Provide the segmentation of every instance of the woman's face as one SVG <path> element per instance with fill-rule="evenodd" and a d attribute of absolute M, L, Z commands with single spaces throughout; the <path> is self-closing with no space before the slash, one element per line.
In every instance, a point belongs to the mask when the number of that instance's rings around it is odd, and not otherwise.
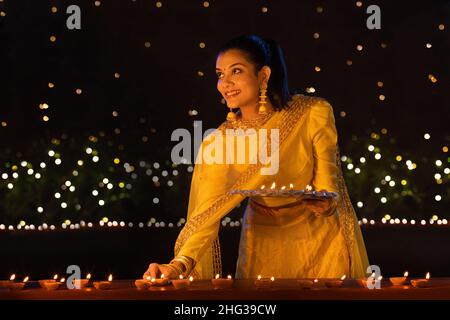
<path fill-rule="evenodd" d="M 241 51 L 236 49 L 231 49 L 219 55 L 216 61 L 216 72 L 218 79 L 217 88 L 226 101 L 229 108 L 245 107 L 251 105 L 257 105 L 258 101 L 260 84 L 262 82 L 263 74 L 261 71 L 255 76 L 254 66 L 245 59 L 245 57 Z"/>

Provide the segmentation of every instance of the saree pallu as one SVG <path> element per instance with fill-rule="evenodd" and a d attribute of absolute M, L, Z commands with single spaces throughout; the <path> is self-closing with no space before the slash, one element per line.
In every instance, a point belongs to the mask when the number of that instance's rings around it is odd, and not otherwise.
<path fill-rule="evenodd" d="M 267 130 L 278 129 L 279 135 L 274 142 L 268 134 L 267 148 L 272 155 L 271 147 L 276 146 L 275 152 L 279 153 L 279 166 L 277 172 L 271 175 L 260 174 L 264 166 L 261 162 L 241 164 L 232 163 L 226 164 L 206 163 L 204 153 L 214 142 L 214 135 L 207 136 L 202 143 L 197 157 L 191 184 L 187 222 L 179 235 L 175 245 L 175 256 L 182 255 L 192 258 L 196 263 L 192 275 L 197 278 L 208 279 L 221 272 L 221 259 L 218 233 L 221 219 L 245 199 L 243 195 L 229 193 L 233 189 L 259 189 L 262 185 L 269 186 L 275 181 L 277 186 L 293 184 L 296 189 L 303 189 L 309 184 L 316 190 L 323 189 L 339 193 L 337 206 L 334 213 L 327 217 L 317 217 L 294 198 L 270 197 L 255 196 L 250 199 L 244 215 L 236 274 L 236 278 L 253 278 L 260 274 L 280 278 L 339 277 L 345 274 L 349 277 L 363 277 L 369 264 L 363 238 L 343 179 L 332 106 L 324 99 L 295 94 L 286 109 L 276 112 L 261 126 Z M 224 122 L 216 133 L 230 127 L 230 122 Z M 272 211 L 272 207 L 283 207 Z M 247 156 L 249 146 L 245 145 Z"/>

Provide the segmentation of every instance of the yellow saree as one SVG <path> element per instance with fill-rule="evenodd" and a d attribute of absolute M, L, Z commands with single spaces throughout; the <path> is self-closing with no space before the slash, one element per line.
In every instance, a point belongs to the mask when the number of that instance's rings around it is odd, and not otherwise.
<path fill-rule="evenodd" d="M 259 189 L 262 185 L 269 186 L 274 182 L 279 186 L 293 184 L 295 189 L 303 189 L 309 184 L 316 190 L 324 189 L 339 193 L 337 205 L 333 215 L 317 217 L 295 198 L 279 198 L 256 196 L 250 198 L 243 219 L 236 274 L 236 278 L 254 278 L 260 275 L 281 278 L 316 278 L 339 277 L 344 274 L 352 278 L 364 277 L 369 263 L 360 228 L 343 179 L 337 142 L 337 135 L 332 107 L 326 100 L 298 94 L 292 97 L 287 108 L 274 113 L 261 127 L 269 130 L 278 128 L 279 136 L 276 142 L 279 159 L 278 171 L 271 175 L 261 174 L 262 162 L 244 164 L 228 163 L 218 164 L 205 161 L 205 152 L 214 142 L 214 134 L 204 139 L 198 153 L 192 179 L 186 224 L 180 233 L 175 245 L 175 256 L 188 256 L 196 262 L 192 273 L 196 278 L 208 279 L 221 272 L 221 260 L 218 233 L 221 219 L 225 216 L 243 200 L 244 196 L 230 193 L 231 189 Z M 222 132 L 231 126 L 227 120 L 218 129 Z M 266 145 L 271 149 L 271 135 Z M 249 145 L 244 146 L 247 157 Z"/>

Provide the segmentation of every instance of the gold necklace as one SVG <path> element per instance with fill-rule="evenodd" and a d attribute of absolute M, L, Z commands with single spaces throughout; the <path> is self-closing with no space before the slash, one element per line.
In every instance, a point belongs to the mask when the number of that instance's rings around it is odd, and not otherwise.
<path fill-rule="evenodd" d="M 233 120 L 226 120 L 223 125 L 225 129 L 240 129 L 244 130 L 251 129 L 257 129 L 261 127 L 263 125 L 272 117 L 275 112 L 276 111 L 271 110 L 264 114 L 260 114 L 256 117 L 251 119 L 242 119 L 242 116 L 237 118 Z"/>

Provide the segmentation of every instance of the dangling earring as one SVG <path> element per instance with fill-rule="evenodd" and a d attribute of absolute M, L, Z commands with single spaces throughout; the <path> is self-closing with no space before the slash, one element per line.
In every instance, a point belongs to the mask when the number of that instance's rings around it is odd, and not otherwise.
<path fill-rule="evenodd" d="M 257 112 L 261 115 L 267 114 L 267 109 L 265 105 L 266 104 L 267 104 L 266 98 L 267 98 L 266 94 L 267 90 L 267 84 L 262 83 L 264 84 L 260 90 L 259 103 L 259 112 Z"/>
<path fill-rule="evenodd" d="M 228 121 L 232 121 L 236 120 L 236 114 L 232 111 L 231 107 L 230 110 L 227 115 L 226 120 Z"/>

